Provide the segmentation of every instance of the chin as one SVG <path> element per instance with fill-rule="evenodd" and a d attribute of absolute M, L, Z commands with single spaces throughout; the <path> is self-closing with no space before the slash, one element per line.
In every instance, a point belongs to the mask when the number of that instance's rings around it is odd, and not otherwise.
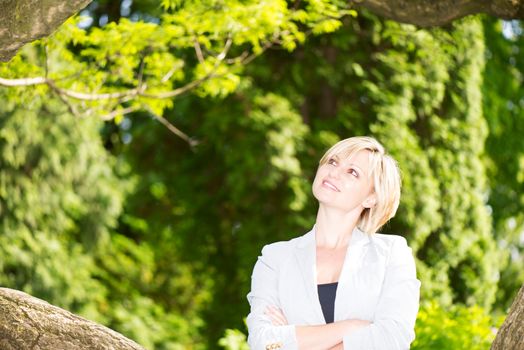
<path fill-rule="evenodd" d="M 320 204 L 326 207 L 335 208 L 339 208 L 340 206 L 329 194 L 321 193 L 319 194 L 314 194 L 314 196 Z"/>
<path fill-rule="evenodd" d="M 322 189 L 317 187 L 313 187 L 312 190 L 313 195 L 320 203 L 323 199 L 324 200 L 328 198 L 327 192 L 326 194 L 324 190 L 323 192 Z"/>

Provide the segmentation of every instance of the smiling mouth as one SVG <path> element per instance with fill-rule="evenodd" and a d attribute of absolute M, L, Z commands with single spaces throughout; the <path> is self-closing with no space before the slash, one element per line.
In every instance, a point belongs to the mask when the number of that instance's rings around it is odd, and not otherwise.
<path fill-rule="evenodd" d="M 340 192 L 340 190 L 334 185 L 328 181 L 327 180 L 323 180 L 325 181 L 322 181 L 322 185 L 325 187 L 332 189 L 333 191 Z"/>

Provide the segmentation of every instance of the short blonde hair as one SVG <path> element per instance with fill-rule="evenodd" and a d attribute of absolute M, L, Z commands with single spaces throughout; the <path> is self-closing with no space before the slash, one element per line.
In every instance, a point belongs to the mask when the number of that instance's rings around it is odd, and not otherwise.
<path fill-rule="evenodd" d="M 400 170 L 397 163 L 390 155 L 386 154 L 384 147 L 375 138 L 364 136 L 358 136 L 345 139 L 335 144 L 324 154 L 319 163 L 321 165 L 325 164 L 332 157 L 337 156 L 344 159 L 350 158 L 360 151 L 365 150 L 369 152 L 369 159 L 370 171 L 368 175 L 373 180 L 373 187 L 376 197 L 376 202 L 374 206 L 370 208 L 364 208 L 357 223 L 357 227 L 362 231 L 371 234 L 376 232 L 390 219 L 395 215 L 399 205 L 400 200 L 401 184 Z"/>

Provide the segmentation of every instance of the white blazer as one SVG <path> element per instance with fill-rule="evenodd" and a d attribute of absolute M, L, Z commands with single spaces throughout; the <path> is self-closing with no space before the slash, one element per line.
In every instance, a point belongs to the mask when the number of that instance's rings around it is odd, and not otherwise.
<path fill-rule="evenodd" d="M 355 228 L 350 242 L 339 278 L 335 301 L 334 320 L 358 319 L 371 321 L 371 325 L 355 330 L 343 338 L 344 349 L 358 350 L 377 349 L 385 350 L 408 349 L 415 337 L 414 327 L 419 305 L 420 282 L 416 277 L 415 265 L 411 250 L 402 236 L 377 234 L 368 235 Z M 316 249 L 315 228 L 304 235 L 287 241 L 277 242 L 264 246 L 253 271 L 251 289 L 247 296 L 251 309 L 247 319 L 249 347 L 254 350 L 284 349 L 289 350 L 298 349 L 295 331 L 296 325 L 317 325 L 325 323 L 319 299 L 316 281 Z M 267 305 L 273 305 L 281 308 L 289 323 L 285 326 L 273 326 L 269 317 L 264 314 Z"/>

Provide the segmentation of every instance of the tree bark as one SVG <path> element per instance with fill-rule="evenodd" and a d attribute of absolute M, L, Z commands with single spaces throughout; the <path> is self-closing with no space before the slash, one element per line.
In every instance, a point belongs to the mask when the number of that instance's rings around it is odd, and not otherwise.
<path fill-rule="evenodd" d="M 508 315 L 500 328 L 490 350 L 497 350 L 524 349 L 524 284 L 520 290 L 511 307 Z"/>
<path fill-rule="evenodd" d="M 100 349 L 145 350 L 141 346 L 110 329 L 80 317 L 60 308 L 22 292 L 5 288 L 0 288 L 0 350 L 24 350 L 29 349 L 48 350 L 61 350 Z"/>
<path fill-rule="evenodd" d="M 18 49 L 27 43 L 49 35 L 68 18 L 89 4 L 93 0 L 71 0 L 67 1 L 53 0 L 2 0 L 0 3 L 0 61 L 7 61 L 13 57 Z"/>
<path fill-rule="evenodd" d="M 449 23 L 455 19 L 461 18 L 471 14 L 484 13 L 503 19 L 524 19 L 524 0 L 351 0 L 349 1 L 357 6 L 368 9 L 380 16 L 400 22 L 413 24 L 423 27 L 427 27 L 443 25 Z"/>

